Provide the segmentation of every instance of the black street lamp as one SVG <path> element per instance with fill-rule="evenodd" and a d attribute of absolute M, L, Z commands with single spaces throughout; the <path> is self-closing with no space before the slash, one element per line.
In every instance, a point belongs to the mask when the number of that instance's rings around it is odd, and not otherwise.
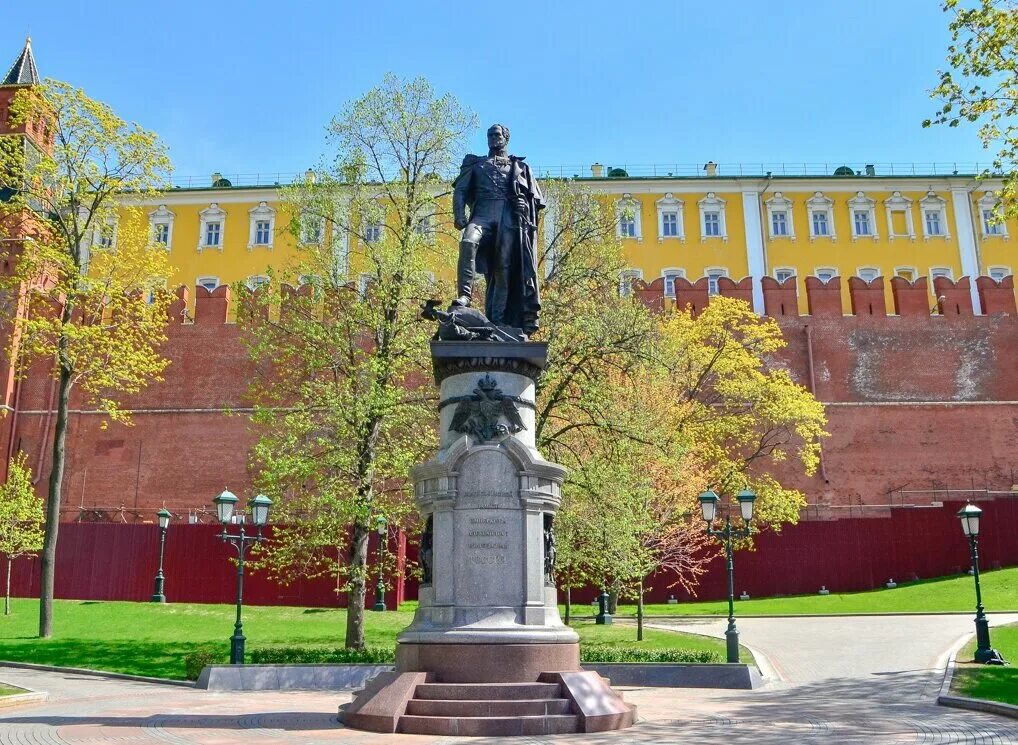
<path fill-rule="evenodd" d="M 238 552 L 237 573 L 236 617 L 234 632 L 231 641 L 230 664 L 243 664 L 245 653 L 245 639 L 242 626 L 242 603 L 245 554 L 251 544 L 260 543 L 266 539 L 262 534 L 262 530 L 267 522 L 268 512 L 272 502 L 269 498 L 259 494 L 248 502 L 253 522 L 257 529 L 255 537 L 246 535 L 244 525 L 244 515 L 238 515 L 239 534 L 233 535 L 227 534 L 227 526 L 233 517 L 238 498 L 228 490 L 224 491 L 214 499 L 218 518 L 223 527 L 218 537 L 232 545 Z"/>
<path fill-rule="evenodd" d="M 157 518 L 160 531 L 159 563 L 157 573 L 155 579 L 154 593 L 151 598 L 152 602 L 166 603 L 166 598 L 164 592 L 164 584 L 165 580 L 163 568 L 164 550 L 167 531 L 172 514 L 164 507 L 157 512 Z"/>
<path fill-rule="evenodd" d="M 714 491 L 709 490 L 701 494 L 699 498 L 704 519 L 707 524 L 706 534 L 721 538 L 725 549 L 728 586 L 728 603 L 729 607 L 728 626 L 726 631 L 727 663 L 736 663 L 740 662 L 738 633 L 734 611 L 734 581 L 733 538 L 747 537 L 752 533 L 750 525 L 756 494 L 748 489 L 743 489 L 736 496 L 740 509 L 740 513 L 744 524 L 742 528 L 736 528 L 732 525 L 730 511 L 726 513 L 724 529 L 713 529 L 713 522 L 716 516 L 719 497 Z"/>
<path fill-rule="evenodd" d="M 1000 665 L 1007 664 L 1000 653 L 991 647 L 988 621 L 985 614 L 981 599 L 978 559 L 978 539 L 982 510 L 968 502 L 957 514 L 960 519 L 963 531 L 968 539 L 969 543 L 976 594 L 976 614 L 975 621 L 977 646 L 974 658 L 977 663 Z"/>
<path fill-rule="evenodd" d="M 376 600 L 373 609 L 375 611 L 384 612 L 386 608 L 384 596 L 385 590 L 385 586 L 383 577 L 384 567 L 384 562 L 387 539 L 387 523 L 384 515 L 379 515 L 377 519 L 377 533 L 379 538 L 378 551 L 378 581 L 376 587 Z"/>

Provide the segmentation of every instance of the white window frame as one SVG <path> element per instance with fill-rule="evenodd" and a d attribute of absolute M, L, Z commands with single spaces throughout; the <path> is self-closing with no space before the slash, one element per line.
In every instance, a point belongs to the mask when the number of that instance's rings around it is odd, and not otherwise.
<path fill-rule="evenodd" d="M 265 275 L 252 275 L 246 279 L 246 285 L 248 289 L 254 291 L 259 287 L 268 284 L 270 280 L 269 276 Z"/>
<path fill-rule="evenodd" d="M 664 293 L 665 297 L 673 298 L 676 296 L 674 283 L 674 279 L 679 278 L 686 278 L 686 273 L 684 268 L 674 267 L 663 268 L 661 276 L 664 280 Z M 671 290 L 669 293 L 669 280 L 671 280 Z"/>
<path fill-rule="evenodd" d="M 828 239 L 832 242 L 836 242 L 836 234 L 833 209 L 834 201 L 826 196 L 820 191 L 816 191 L 810 199 L 806 201 L 810 242 L 814 242 L 817 239 Z M 829 232 L 827 235 L 817 235 L 814 231 L 814 214 L 819 212 L 825 214 Z"/>
<path fill-rule="evenodd" d="M 205 275 L 203 276 L 198 276 L 195 281 L 195 287 L 199 286 L 203 287 L 210 292 L 214 292 L 221 285 L 219 276 L 209 275 Z M 209 282 L 213 282 L 215 286 L 211 289 L 210 289 L 204 285 Z"/>
<path fill-rule="evenodd" d="M 383 222 L 368 221 L 363 222 L 362 241 L 367 244 L 372 244 L 381 242 L 383 238 L 384 228 Z"/>
<path fill-rule="evenodd" d="M 884 200 L 888 230 L 888 240 L 892 241 L 896 238 L 908 238 L 914 242 L 916 235 L 913 211 L 913 200 L 902 195 L 900 191 L 893 191 L 891 196 Z M 903 212 L 905 217 L 905 234 L 899 234 L 894 232 L 893 216 L 894 212 Z"/>
<path fill-rule="evenodd" d="M 917 267 L 911 266 L 896 266 L 894 269 L 894 276 L 905 279 L 911 283 L 914 283 L 919 275 Z M 911 278 L 903 277 L 900 275 L 905 272 L 911 273 Z"/>
<path fill-rule="evenodd" d="M 552 198 L 548 198 L 546 208 L 541 212 L 542 230 L 541 228 L 542 246 L 545 250 L 543 259 L 544 269 L 544 277 L 546 281 L 554 273 L 556 258 L 556 248 L 553 244 L 556 236 L 557 202 Z"/>
<path fill-rule="evenodd" d="M 162 226 L 166 226 L 167 230 L 167 239 L 164 247 L 168 250 L 171 248 L 173 235 L 173 228 L 175 213 L 171 212 L 164 204 L 148 214 L 150 228 L 152 232 L 153 240 L 155 240 L 157 227 Z"/>
<path fill-rule="evenodd" d="M 162 279 L 154 282 L 146 291 L 146 304 L 150 305 L 154 304 L 157 290 L 161 290 L 165 291 L 167 288 L 167 279 Z"/>
<path fill-rule="evenodd" d="M 986 219 L 985 211 L 990 210 L 999 215 L 1001 205 L 1001 201 L 996 193 L 992 191 L 985 191 L 983 195 L 978 201 L 979 216 L 982 232 L 982 239 L 995 238 L 1001 238 L 1008 241 L 1009 237 L 1006 220 L 1001 219 L 1000 222 L 992 223 Z M 991 227 L 1000 231 L 996 233 L 990 233 Z"/>
<path fill-rule="evenodd" d="M 767 211 L 767 220 L 769 235 L 771 240 L 780 239 L 788 239 L 795 243 L 796 239 L 793 214 L 793 202 L 785 197 L 781 191 L 773 193 L 775 194 L 764 203 Z M 776 235 L 774 231 L 774 214 L 778 212 L 784 212 L 786 221 L 787 235 Z"/>
<path fill-rule="evenodd" d="M 947 201 L 935 193 L 931 189 L 919 202 L 923 232 L 924 241 L 928 241 L 932 238 L 938 238 L 946 240 L 950 240 L 951 236 L 949 223 L 947 217 Z M 939 212 L 939 218 L 942 232 L 939 234 L 932 234 L 928 232 L 927 217 L 927 212 L 932 212 L 934 211 Z"/>
<path fill-rule="evenodd" d="M 375 279 L 372 275 L 365 273 L 358 274 L 358 293 L 361 298 L 366 298 L 369 285 Z"/>
<path fill-rule="evenodd" d="M 938 277 L 945 277 L 953 281 L 954 281 L 954 277 L 953 268 L 948 266 L 933 266 L 929 268 L 929 272 L 928 274 L 931 287 L 934 279 Z"/>
<path fill-rule="evenodd" d="M 728 240 L 726 212 L 726 201 L 716 196 L 715 192 L 708 192 L 704 198 L 698 201 L 699 214 L 700 220 L 700 237 L 701 243 L 705 242 L 709 239 L 720 239 L 727 244 Z M 719 235 L 712 235 L 708 236 L 705 231 L 706 226 L 705 217 L 707 212 L 717 212 L 719 216 Z"/>
<path fill-rule="evenodd" d="M 1012 276 L 1013 274 L 1011 267 L 1002 265 L 992 265 L 987 267 L 987 276 L 989 277 L 999 284 L 1002 280 L 1008 276 Z M 994 272 L 1002 273 L 1000 279 L 997 279 L 992 276 Z"/>
<path fill-rule="evenodd" d="M 92 228 L 92 239 L 91 243 L 93 247 L 102 248 L 115 248 L 117 241 L 117 234 L 118 222 L 115 216 L 110 216 L 103 218 L 97 216 Z M 109 235 L 109 244 L 104 244 L 104 236 Z"/>
<path fill-rule="evenodd" d="M 665 240 L 677 240 L 684 244 L 686 240 L 684 225 L 684 204 L 683 200 L 675 198 L 671 192 L 667 192 L 662 199 L 655 201 L 658 221 L 658 233 L 657 237 L 659 244 Z M 664 219 L 666 214 L 676 214 L 676 226 L 677 234 L 673 236 L 665 236 L 664 231 Z"/>
<path fill-rule="evenodd" d="M 619 277 L 619 291 L 620 297 L 628 297 L 632 296 L 632 281 L 638 279 L 643 280 L 643 272 L 641 269 L 627 268 L 621 271 Z"/>
<path fill-rule="evenodd" d="M 797 272 L 794 267 L 786 266 L 776 267 L 773 270 L 774 279 L 780 283 L 782 283 L 789 278 L 793 278 L 797 277 Z M 789 273 L 790 275 L 786 280 L 782 280 L 778 275 L 785 272 Z"/>
<path fill-rule="evenodd" d="M 617 235 L 623 239 L 634 239 L 639 242 L 643 241 L 642 226 L 642 206 L 639 200 L 635 199 L 630 193 L 624 193 L 621 199 L 616 202 L 616 224 Z M 632 217 L 635 235 L 631 236 L 622 234 L 622 218 L 630 216 L 626 214 L 630 209 L 632 212 Z"/>
<path fill-rule="evenodd" d="M 436 234 L 436 223 L 434 214 L 427 214 L 418 218 L 415 222 L 413 229 L 416 235 L 420 236 L 425 242 L 433 242 Z"/>
<path fill-rule="evenodd" d="M 860 238 L 876 241 L 880 238 L 875 218 L 875 200 L 867 197 L 863 191 L 857 191 L 854 197 L 848 200 L 850 229 L 853 243 Z M 869 234 L 857 234 L 856 225 L 856 212 L 867 212 L 869 224 L 871 231 Z"/>
<path fill-rule="evenodd" d="M 325 239 L 325 233 L 326 221 L 324 217 L 319 215 L 303 214 L 300 219 L 300 241 L 302 245 L 309 246 L 313 246 L 322 245 Z M 313 226 L 317 226 L 317 240 L 313 240 L 310 231 Z"/>
<path fill-rule="evenodd" d="M 249 218 L 249 238 L 247 247 L 249 251 L 255 248 L 266 248 L 272 251 L 274 242 L 276 210 L 268 205 L 266 201 L 261 201 L 258 206 L 248 210 Z M 258 222 L 269 222 L 268 242 L 258 242 Z"/>
<path fill-rule="evenodd" d="M 226 212 L 219 207 L 218 203 L 212 202 L 209 207 L 199 212 L 200 221 L 199 226 L 199 232 L 197 249 L 199 253 L 206 249 L 218 250 L 222 253 L 225 239 Z M 210 223 L 216 223 L 217 221 L 220 225 L 219 234 L 219 245 L 206 245 L 207 227 Z"/>
<path fill-rule="evenodd" d="M 875 266 L 859 266 L 855 272 L 855 276 L 869 284 L 878 278 L 882 276 L 880 268 Z M 869 273 L 873 273 L 872 278 L 868 279 L 863 276 L 863 272 Z"/>
<path fill-rule="evenodd" d="M 706 267 L 704 271 L 704 275 L 708 280 L 708 295 L 712 296 L 720 294 L 720 289 L 716 281 L 722 277 L 729 278 L 729 271 L 727 267 L 713 266 L 715 267 Z M 711 287 L 713 279 L 713 292 Z"/>
<path fill-rule="evenodd" d="M 332 255 L 334 267 L 337 276 L 332 278 L 338 283 L 346 278 L 349 274 L 350 234 L 350 206 L 348 202 L 340 202 L 336 207 L 332 236 Z"/>
<path fill-rule="evenodd" d="M 825 285 L 829 283 L 834 278 L 840 276 L 838 268 L 833 266 L 820 266 L 814 268 L 813 276 L 821 281 Z M 822 273 L 831 273 L 831 277 L 825 280 L 819 276 Z"/>
<path fill-rule="evenodd" d="M 163 245 L 164 248 L 167 248 L 170 240 L 170 227 L 168 223 L 162 222 L 151 226 L 153 234 L 152 237 L 154 243 Z"/>

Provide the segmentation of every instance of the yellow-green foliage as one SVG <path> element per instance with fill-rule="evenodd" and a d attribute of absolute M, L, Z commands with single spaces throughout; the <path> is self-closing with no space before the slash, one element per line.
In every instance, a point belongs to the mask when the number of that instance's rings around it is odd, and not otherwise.
<path fill-rule="evenodd" d="M 668 383 L 682 409 L 678 425 L 688 446 L 689 468 L 702 486 L 712 488 L 723 496 L 730 496 L 747 485 L 758 493 L 754 518 L 761 524 L 795 523 L 805 500 L 801 492 L 783 487 L 770 472 L 769 465 L 795 457 L 807 475 L 815 472 L 826 421 L 823 406 L 780 365 L 775 364 L 775 354 L 786 345 L 780 328 L 773 318 L 758 316 L 744 301 L 714 296 L 704 311 L 695 319 L 690 312 L 675 312 L 663 318 L 660 340 L 661 360 Z"/>
<path fill-rule="evenodd" d="M 944 123 L 954 128 L 964 121 L 979 125 L 978 136 L 985 149 L 996 148 L 992 171 L 1004 175 L 1004 187 L 1001 194 L 1005 216 L 1013 218 L 1018 215 L 1018 128 L 1015 122 L 1018 115 L 1018 66 L 1015 59 L 1018 46 L 1018 4 L 1011 0 L 944 0 L 942 9 L 952 17 L 949 26 L 952 40 L 948 48 L 947 61 L 950 69 L 939 71 L 939 81 L 930 96 L 943 102 L 933 118 L 923 121 L 923 127 Z"/>
<path fill-rule="evenodd" d="M 453 252 L 443 250 L 430 229 L 444 202 L 442 180 L 452 177 L 464 134 L 475 121 L 451 96 L 437 96 L 427 81 L 386 77 L 382 84 L 345 106 L 329 125 L 332 156 L 309 177 L 294 184 L 285 193 L 295 235 L 306 236 L 308 223 L 320 226 L 321 240 L 305 241 L 294 263 L 269 276 L 308 283 L 303 295 L 286 299 L 275 282 L 253 299 L 252 312 L 241 314 L 253 359 L 272 362 L 265 376 L 252 381 L 260 438 L 252 453 L 258 486 L 278 502 L 277 518 L 286 525 L 275 533 L 265 560 L 273 573 L 285 579 L 329 573 L 349 595 L 346 642 L 351 648 L 364 646 L 363 598 L 368 574 L 367 538 L 381 515 L 392 525 L 406 524 L 412 509 L 405 484 L 409 468 L 433 449 L 436 439 L 427 342 L 435 328 L 418 318 L 423 301 L 450 293 L 437 286 L 432 274 L 451 264 Z M 377 224 L 378 234 L 365 228 Z"/>
<path fill-rule="evenodd" d="M 43 503 L 35 493 L 32 483 L 32 474 L 23 451 L 9 461 L 7 481 L 0 486 L 0 554 L 10 559 L 34 553 L 42 547 L 43 533 L 41 528 L 44 518 Z"/>
<path fill-rule="evenodd" d="M 16 272 L 4 280 L 5 288 L 16 293 L 20 286 L 30 286 L 28 313 L 16 319 L 22 367 L 40 360 L 53 361 L 52 374 L 68 373 L 69 385 L 81 387 L 89 401 L 113 418 L 126 419 L 116 402 L 125 393 L 137 392 L 150 380 L 158 377 L 167 363 L 158 355 L 158 345 L 163 341 L 170 295 L 164 287 L 172 271 L 164 248 L 154 244 L 143 215 L 130 211 L 117 222 L 117 197 L 125 192 L 151 193 L 166 182 L 170 163 L 156 135 L 119 118 L 107 105 L 89 98 L 83 91 L 51 79 L 40 85 L 18 91 L 10 109 L 14 123 L 44 119 L 53 137 L 52 151 L 33 151 L 27 160 L 15 137 L 0 140 L 0 172 L 20 186 L 5 210 L 31 212 L 37 229 L 17 257 Z"/>

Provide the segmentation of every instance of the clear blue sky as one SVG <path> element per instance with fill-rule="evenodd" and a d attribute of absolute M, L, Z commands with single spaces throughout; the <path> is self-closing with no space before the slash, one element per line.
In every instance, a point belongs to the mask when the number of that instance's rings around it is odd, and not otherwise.
<path fill-rule="evenodd" d="M 880 162 L 989 161 L 972 128 L 923 130 L 919 123 L 935 109 L 927 94 L 944 62 L 948 20 L 934 0 L 856 0 L 852 2 L 698 2 L 507 0 L 492 2 L 207 1 L 78 3 L 52 0 L 6 4 L 0 39 L 0 66 L 8 67 L 30 31 L 40 73 L 76 84 L 126 117 L 156 131 L 168 142 L 178 177 L 223 173 L 297 172 L 317 161 L 323 149 L 323 126 L 344 103 L 380 81 L 385 72 L 425 76 L 441 91 L 451 91 L 486 124 L 502 120 L 511 127 L 513 150 L 539 165 L 585 166 L 591 163 Z M 483 149 L 483 130 L 478 130 L 472 150 Z"/>

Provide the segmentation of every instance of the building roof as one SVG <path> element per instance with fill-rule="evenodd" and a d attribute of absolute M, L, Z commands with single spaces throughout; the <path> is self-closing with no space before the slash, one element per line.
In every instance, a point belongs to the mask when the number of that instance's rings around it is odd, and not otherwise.
<path fill-rule="evenodd" d="M 40 79 L 32 51 L 30 37 L 28 37 L 20 54 L 13 64 L 0 84 L 0 86 L 15 86 L 40 84 Z"/>

